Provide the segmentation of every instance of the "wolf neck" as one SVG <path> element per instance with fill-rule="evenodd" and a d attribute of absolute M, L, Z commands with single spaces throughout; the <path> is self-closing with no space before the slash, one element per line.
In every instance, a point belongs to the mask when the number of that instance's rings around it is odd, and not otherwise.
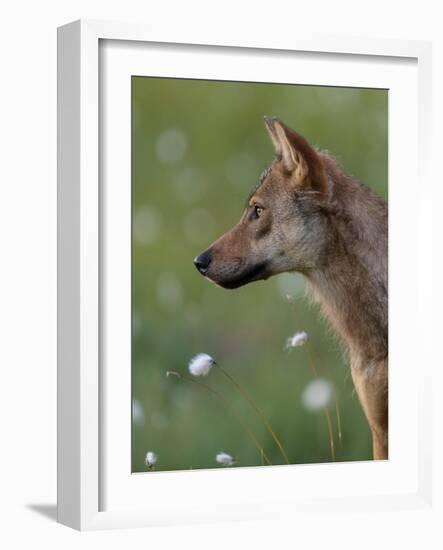
<path fill-rule="evenodd" d="M 323 313 L 345 344 L 351 354 L 371 360 L 381 359 L 387 356 L 387 318 L 388 306 L 387 283 L 387 208 L 384 202 L 361 184 L 334 169 L 329 171 L 334 179 L 334 207 L 330 217 L 331 241 L 320 267 L 307 275 L 315 300 L 320 303 Z"/>

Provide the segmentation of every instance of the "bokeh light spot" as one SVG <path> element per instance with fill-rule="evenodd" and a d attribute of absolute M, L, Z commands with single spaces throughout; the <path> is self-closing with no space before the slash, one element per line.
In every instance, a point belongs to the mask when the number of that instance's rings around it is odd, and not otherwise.
<path fill-rule="evenodd" d="M 159 238 L 162 224 L 162 215 L 155 209 L 148 206 L 144 206 L 135 210 L 133 218 L 133 238 L 138 244 L 145 245 L 149 245 L 155 242 Z"/>
<path fill-rule="evenodd" d="M 332 397 L 333 389 L 330 382 L 322 378 L 318 378 L 308 383 L 304 389 L 302 395 L 302 403 L 305 408 L 310 411 L 316 411 L 329 405 Z"/>
<path fill-rule="evenodd" d="M 168 311 L 176 311 L 182 306 L 183 296 L 183 291 L 181 283 L 175 275 L 171 273 L 165 273 L 159 276 L 157 284 L 157 298 L 159 303 Z"/>
<path fill-rule="evenodd" d="M 187 140 L 186 136 L 182 130 L 175 128 L 171 128 L 162 132 L 158 138 L 156 145 L 156 153 L 159 160 L 165 163 L 173 163 L 182 160 L 185 154 L 187 147 Z"/>
<path fill-rule="evenodd" d="M 197 244 L 207 243 L 209 245 L 213 238 L 215 227 L 215 221 L 213 216 L 207 209 L 195 209 L 188 213 L 184 219 L 184 229 L 186 237 L 190 243 Z"/>

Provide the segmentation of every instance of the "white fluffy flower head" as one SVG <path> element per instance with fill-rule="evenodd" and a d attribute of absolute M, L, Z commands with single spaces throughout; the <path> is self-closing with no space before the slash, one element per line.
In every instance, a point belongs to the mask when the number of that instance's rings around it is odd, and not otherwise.
<path fill-rule="evenodd" d="M 307 342 L 308 338 L 308 336 L 306 332 L 302 331 L 296 333 L 287 339 L 286 348 L 289 349 L 302 346 Z"/>
<path fill-rule="evenodd" d="M 189 372 L 194 376 L 207 375 L 215 364 L 215 360 L 209 355 L 205 353 L 200 353 L 191 359 L 189 366 Z"/>
<path fill-rule="evenodd" d="M 145 465 L 149 468 L 153 468 L 151 467 L 154 466 L 157 461 L 157 456 L 155 452 L 151 451 L 150 451 L 146 453 L 145 461 Z"/>
<path fill-rule="evenodd" d="M 235 464 L 235 460 L 232 456 L 225 452 L 221 451 L 216 456 L 216 462 L 224 466 L 231 466 Z"/>
<path fill-rule="evenodd" d="M 305 408 L 310 411 L 316 411 L 328 406 L 330 404 L 333 393 L 333 388 L 330 382 L 322 378 L 317 378 L 308 383 L 305 388 L 302 395 L 302 402 Z"/>

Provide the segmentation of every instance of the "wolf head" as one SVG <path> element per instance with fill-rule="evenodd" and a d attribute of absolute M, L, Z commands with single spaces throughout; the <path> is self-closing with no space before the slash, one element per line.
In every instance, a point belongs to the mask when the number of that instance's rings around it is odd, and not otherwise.
<path fill-rule="evenodd" d="M 206 250 L 195 258 L 194 263 L 200 273 L 223 288 L 233 289 L 254 281 L 262 280 L 279 273 L 295 271 L 306 273 L 320 265 L 327 249 L 330 237 L 327 209 L 329 186 L 325 166 L 321 156 L 305 139 L 276 118 L 265 117 L 265 124 L 275 148 L 276 158 L 261 176 L 258 186 L 250 195 L 240 220 L 233 228 L 218 239 Z"/>

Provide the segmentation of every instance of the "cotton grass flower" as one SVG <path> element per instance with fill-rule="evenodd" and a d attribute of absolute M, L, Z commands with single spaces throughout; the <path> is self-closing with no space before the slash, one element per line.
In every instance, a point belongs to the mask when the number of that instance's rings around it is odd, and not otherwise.
<path fill-rule="evenodd" d="M 296 333 L 287 339 L 286 345 L 286 349 L 291 349 L 297 347 L 303 346 L 307 341 L 308 340 L 308 336 L 306 332 L 302 331 Z"/>
<path fill-rule="evenodd" d="M 205 353 L 199 353 L 190 360 L 189 365 L 189 372 L 194 376 L 206 376 L 210 371 L 215 364 L 215 360 L 209 355 Z"/>
<path fill-rule="evenodd" d="M 148 451 L 146 454 L 145 459 L 145 466 L 149 469 L 153 469 L 153 468 L 157 461 L 157 455 L 156 453 L 152 451 Z"/>
<path fill-rule="evenodd" d="M 221 451 L 216 456 L 216 462 L 222 465 L 223 466 L 232 466 L 235 464 L 235 460 L 232 456 L 225 452 Z"/>
<path fill-rule="evenodd" d="M 333 393 L 333 389 L 331 384 L 329 381 L 322 378 L 318 378 L 308 383 L 303 392 L 302 397 L 302 403 L 306 409 L 313 412 L 328 406 L 330 404 Z"/>

